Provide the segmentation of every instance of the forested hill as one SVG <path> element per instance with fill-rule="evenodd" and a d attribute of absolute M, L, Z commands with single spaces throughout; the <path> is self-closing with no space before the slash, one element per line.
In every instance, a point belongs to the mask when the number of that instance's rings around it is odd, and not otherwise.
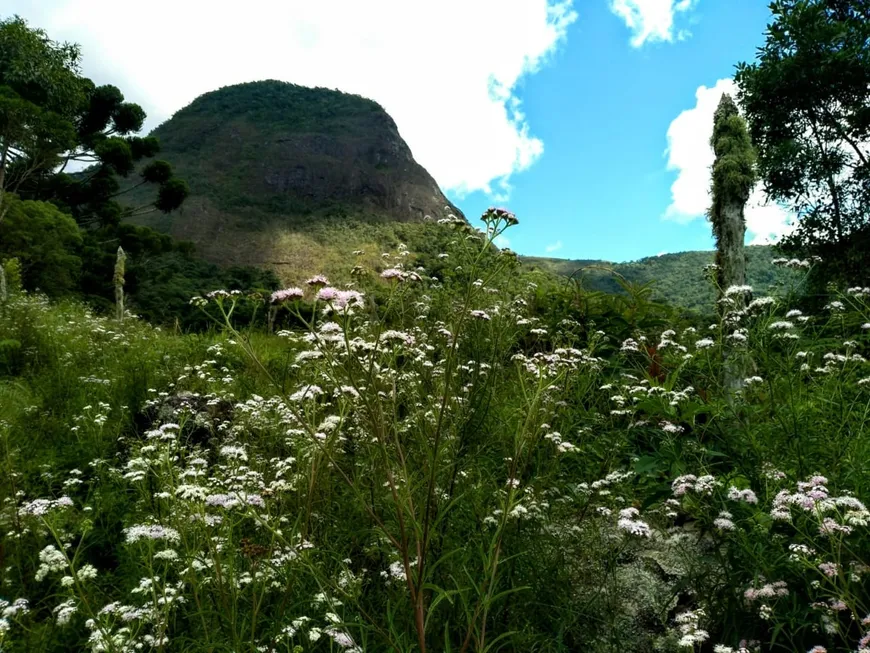
<path fill-rule="evenodd" d="M 624 263 L 612 263 L 600 260 L 575 260 L 541 257 L 521 257 L 525 263 L 559 275 L 581 277 L 589 289 L 620 293 L 620 287 L 615 275 L 608 272 L 607 267 L 633 283 L 643 283 L 654 282 L 654 296 L 660 300 L 694 310 L 709 311 L 714 302 L 714 288 L 704 276 L 704 267 L 714 262 L 714 251 L 691 251 L 643 258 L 637 261 Z M 771 265 L 771 260 L 777 256 L 771 246 L 751 246 L 746 248 L 747 264 L 747 282 L 760 294 L 766 294 L 776 285 L 789 278 L 789 271 Z"/>
<path fill-rule="evenodd" d="M 337 278 L 347 274 L 354 250 L 363 250 L 376 259 L 382 251 L 404 241 L 413 249 L 415 228 L 428 216 L 434 219 L 463 213 L 447 200 L 430 174 L 416 162 L 392 118 L 374 101 L 335 90 L 306 87 L 270 80 L 228 86 L 202 95 L 154 131 L 161 144 L 161 156 L 169 161 L 190 186 L 190 195 L 181 209 L 167 214 L 150 213 L 136 221 L 195 244 L 199 254 L 214 263 L 258 266 L 275 271 L 285 283 L 296 283 L 314 273 L 326 272 Z"/>

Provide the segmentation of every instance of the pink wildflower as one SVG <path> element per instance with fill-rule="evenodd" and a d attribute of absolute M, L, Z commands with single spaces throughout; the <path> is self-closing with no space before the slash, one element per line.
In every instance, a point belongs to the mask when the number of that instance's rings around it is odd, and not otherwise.
<path fill-rule="evenodd" d="M 292 300 L 300 299 L 303 297 L 304 293 L 302 289 L 294 287 L 274 291 L 271 296 L 271 303 L 277 303 Z"/>
<path fill-rule="evenodd" d="M 831 517 L 825 517 L 819 526 L 819 534 L 827 536 L 832 535 L 837 532 L 841 532 L 845 534 L 850 534 L 853 529 L 847 525 L 840 524 Z"/>
<path fill-rule="evenodd" d="M 827 577 L 832 578 L 838 575 L 839 569 L 838 563 L 824 562 L 818 565 L 819 570 L 823 572 Z"/>
<path fill-rule="evenodd" d="M 498 220 L 503 220 L 510 226 L 518 225 L 518 221 L 514 214 L 506 209 L 497 207 L 491 207 L 485 211 L 481 218 L 482 221 L 486 222 Z"/>
<path fill-rule="evenodd" d="M 740 490 L 733 486 L 730 486 L 728 492 L 728 499 L 735 501 L 740 501 L 751 504 L 756 504 L 758 501 L 756 494 L 750 489 L 746 489 Z"/>
<path fill-rule="evenodd" d="M 363 296 L 360 292 L 352 290 L 347 290 L 343 291 L 338 291 L 338 294 L 334 302 L 335 306 L 340 309 L 363 305 Z"/>
<path fill-rule="evenodd" d="M 735 525 L 732 519 L 732 514 L 723 510 L 713 522 L 714 526 L 720 530 L 725 531 L 735 530 Z"/>
<path fill-rule="evenodd" d="M 312 277 L 306 281 L 306 284 L 310 286 L 327 286 L 329 283 L 328 277 L 319 274 Z"/>
<path fill-rule="evenodd" d="M 749 588 L 744 593 L 744 597 L 747 601 L 751 602 L 758 599 L 766 599 L 787 596 L 789 592 L 787 585 L 784 581 L 777 581 L 772 583 L 768 583 L 759 588 Z"/>
<path fill-rule="evenodd" d="M 323 301 L 330 301 L 334 300 L 338 298 L 340 292 L 338 289 L 331 287 L 323 287 L 318 291 L 316 295 L 316 299 Z"/>
<path fill-rule="evenodd" d="M 403 271 L 397 268 L 388 268 L 382 272 L 380 276 L 385 279 L 391 280 L 395 279 L 400 281 L 404 279 L 406 275 Z"/>

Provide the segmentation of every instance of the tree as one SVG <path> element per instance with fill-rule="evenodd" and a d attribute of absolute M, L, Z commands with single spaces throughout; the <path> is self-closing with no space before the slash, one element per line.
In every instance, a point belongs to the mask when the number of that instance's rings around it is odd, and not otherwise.
<path fill-rule="evenodd" d="M 83 240 L 81 231 L 73 219 L 49 203 L 34 201 L 22 201 L 10 194 L 6 199 L 8 216 L 0 226 L 0 261 L 15 258 L 20 262 L 22 279 L 25 287 L 32 290 L 38 289 L 54 296 L 70 293 L 77 289 L 82 267 L 82 260 L 79 254 Z"/>
<path fill-rule="evenodd" d="M 17 17 L 10 20 L 0 21 L 0 222 L 8 210 L 4 197 L 8 189 L 14 191 L 32 175 L 41 170 L 51 169 L 60 163 L 62 153 L 75 146 L 74 116 L 85 100 L 85 87 L 79 75 L 79 50 L 76 45 L 52 43 L 42 31 L 29 29 L 24 21 Z"/>
<path fill-rule="evenodd" d="M 715 155 L 712 171 L 712 203 L 709 214 L 716 242 L 716 267 L 719 307 L 726 321 L 737 315 L 744 306 L 745 294 L 741 291 L 731 293 L 730 288 L 746 284 L 746 260 L 744 244 L 746 227 L 744 209 L 755 182 L 755 155 L 746 125 L 730 95 L 724 93 L 714 115 L 714 125 L 710 143 Z M 730 393 L 741 387 L 750 363 L 742 351 L 734 347 L 726 347 L 723 351 L 723 386 Z"/>
<path fill-rule="evenodd" d="M 744 210 L 755 182 L 755 155 L 746 125 L 730 95 L 724 93 L 714 115 L 714 127 L 710 143 L 714 151 L 715 159 L 712 171 L 712 204 L 709 215 L 716 243 L 716 258 L 719 299 L 723 298 L 725 291 L 732 286 L 743 286 L 746 282 L 746 260 L 744 246 L 746 228 Z"/>
<path fill-rule="evenodd" d="M 851 257 L 862 258 L 867 252 L 856 251 L 856 244 L 866 240 L 870 210 L 870 0 L 775 0 L 770 6 L 774 21 L 767 28 L 765 44 L 759 49 L 756 61 L 737 65 L 738 97 L 749 123 L 751 136 L 758 152 L 758 170 L 770 198 L 791 205 L 799 219 L 796 230 L 781 243 L 787 252 L 821 255 L 845 277 L 857 272 L 847 264 Z"/>
<path fill-rule="evenodd" d="M 171 165 L 162 161 L 152 161 L 140 169 L 141 182 L 122 191 L 118 179 L 127 177 L 146 159 L 155 156 L 159 150 L 157 138 L 137 136 L 147 116 L 139 105 L 127 102 L 119 89 L 111 85 L 97 86 L 90 80 L 80 75 L 78 46 L 52 42 L 42 30 L 30 28 L 22 18 L 0 21 L 0 182 L 0 220 L 4 193 L 10 189 L 26 199 L 51 201 L 71 213 L 80 224 L 118 224 L 125 215 L 152 210 L 170 211 L 179 207 L 189 193 L 186 184 L 173 176 Z M 116 198 L 142 183 L 157 185 L 156 199 L 137 207 L 123 207 Z M 82 172 L 69 175 L 66 170 L 71 163 L 90 166 Z"/>

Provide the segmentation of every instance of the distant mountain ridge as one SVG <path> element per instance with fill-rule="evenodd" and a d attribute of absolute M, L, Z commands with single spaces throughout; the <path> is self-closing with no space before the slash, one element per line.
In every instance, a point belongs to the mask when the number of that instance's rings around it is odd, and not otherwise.
<path fill-rule="evenodd" d="M 643 258 L 637 261 L 624 263 L 612 263 L 600 260 L 575 260 L 541 257 L 520 257 L 526 264 L 562 276 L 580 276 L 589 289 L 607 292 L 622 292 L 615 276 L 600 268 L 608 268 L 633 283 L 642 283 L 654 282 L 654 297 L 662 301 L 697 311 L 709 312 L 714 305 L 715 293 L 713 286 L 703 275 L 704 266 L 714 263 L 714 251 L 689 251 Z M 793 277 L 791 272 L 772 265 L 771 260 L 777 256 L 771 246 L 750 246 L 746 248 L 747 264 L 747 283 L 760 295 L 769 293 L 779 284 L 786 282 Z"/>
<path fill-rule="evenodd" d="M 161 142 L 160 158 L 171 162 L 178 176 L 188 181 L 191 193 L 182 209 L 169 215 L 148 214 L 137 221 L 195 244 L 200 256 L 223 265 L 254 265 L 270 267 L 288 282 L 350 258 L 352 250 L 368 248 L 377 255 L 382 248 L 405 238 L 394 233 L 406 231 L 396 225 L 420 223 L 427 216 L 435 219 L 462 212 L 447 199 L 429 173 L 415 161 L 392 118 L 375 101 L 335 90 L 312 88 L 271 80 L 229 86 L 202 95 L 152 132 Z"/>

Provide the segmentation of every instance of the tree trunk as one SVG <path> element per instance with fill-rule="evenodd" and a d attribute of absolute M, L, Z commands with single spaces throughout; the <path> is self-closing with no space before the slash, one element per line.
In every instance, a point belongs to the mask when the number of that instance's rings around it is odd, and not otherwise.
<path fill-rule="evenodd" d="M 123 249 L 119 246 L 117 252 L 116 264 L 113 279 L 115 291 L 116 311 L 116 316 L 119 321 L 123 320 L 125 311 L 124 304 L 124 291 L 123 289 L 125 281 L 125 263 L 126 255 Z"/>
<path fill-rule="evenodd" d="M 5 185 L 6 169 L 5 169 L 8 153 L 8 146 L 4 145 L 2 151 L 0 151 L 0 224 L 1 224 L 7 212 L 7 207 L 5 203 Z"/>
<path fill-rule="evenodd" d="M 746 284 L 746 261 L 744 249 L 745 232 L 744 201 L 722 203 L 721 209 L 721 222 L 719 226 L 717 237 L 717 260 L 719 280 L 719 284 L 723 291 L 732 286 L 742 286 Z"/>
<path fill-rule="evenodd" d="M 714 116 L 714 126 L 710 143 L 715 155 L 712 178 L 712 204 L 709 215 L 716 241 L 717 280 L 719 288 L 719 313 L 727 333 L 738 327 L 742 318 L 748 294 L 742 289 L 730 292 L 729 288 L 746 286 L 746 264 L 744 244 L 746 226 L 744 210 L 755 182 L 755 155 L 745 122 L 739 115 L 739 110 L 729 95 L 723 94 Z M 727 396 L 732 397 L 743 386 L 752 362 L 742 344 L 726 337 L 722 344 L 723 366 L 722 382 Z"/>
<path fill-rule="evenodd" d="M 744 201 L 731 201 L 720 206 L 720 222 L 717 236 L 717 261 L 719 283 L 722 293 L 732 286 L 746 286 L 746 261 L 744 247 L 745 232 Z M 743 386 L 751 362 L 747 358 L 745 351 L 739 346 L 723 346 L 723 383 L 727 395 L 731 396 Z M 742 310 L 746 304 L 746 294 L 742 292 L 730 295 L 729 299 L 734 302 L 721 305 L 723 313 Z"/>

